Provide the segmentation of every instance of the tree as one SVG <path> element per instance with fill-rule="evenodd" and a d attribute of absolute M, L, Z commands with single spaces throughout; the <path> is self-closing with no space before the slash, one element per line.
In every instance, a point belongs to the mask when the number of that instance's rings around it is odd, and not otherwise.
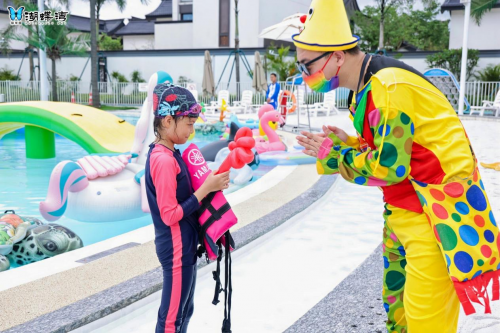
<path fill-rule="evenodd" d="M 498 1 L 499 0 L 472 0 L 471 5 L 471 15 L 475 20 L 478 26 L 479 25 L 484 14 L 491 10 Z"/>
<path fill-rule="evenodd" d="M 290 47 L 289 46 L 285 47 L 282 46 L 278 49 L 273 43 L 265 56 L 267 60 L 267 70 L 274 72 L 278 75 L 278 80 L 285 80 L 289 77 L 295 75 L 297 71 L 295 65 L 296 59 L 288 60 Z"/>
<path fill-rule="evenodd" d="M 105 34 L 101 34 L 99 40 L 98 46 L 100 50 L 107 51 L 109 51 L 122 50 L 121 37 L 116 38 L 118 39 L 113 39 L 113 38 Z"/>
<path fill-rule="evenodd" d="M 475 78 L 480 81 L 491 82 L 496 82 L 500 81 L 500 64 L 498 65 L 489 64 L 488 66 L 474 75 Z"/>
<path fill-rule="evenodd" d="M 138 83 L 142 83 L 146 82 L 142 77 L 142 76 L 138 70 L 136 70 L 132 72 L 131 77 L 131 82 Z"/>
<path fill-rule="evenodd" d="M 455 77 L 459 78 L 461 73 L 461 67 L 462 49 L 450 49 L 444 51 L 427 56 L 426 61 L 430 68 L 442 68 L 448 70 L 455 75 Z M 468 49 L 466 72 L 466 78 L 469 79 L 473 73 L 476 66 L 477 66 L 479 59 L 479 51 L 474 49 Z"/>
<path fill-rule="evenodd" d="M 442 50 L 448 47 L 449 36 L 448 21 L 441 21 L 435 18 L 439 14 L 440 6 L 438 2 L 434 0 L 426 0 L 427 5 L 421 10 L 414 10 L 412 4 L 402 5 L 395 5 L 385 10 L 384 35 L 384 44 L 383 48 L 391 50 L 396 50 L 405 42 L 415 46 L 419 49 L 424 50 Z M 366 6 L 362 11 L 355 14 L 356 29 L 355 33 L 361 36 L 360 46 L 364 49 L 374 51 L 380 48 L 379 42 L 380 38 L 380 13 L 377 7 Z"/>
<path fill-rule="evenodd" d="M 131 82 L 136 83 L 142 83 L 146 82 L 142 77 L 141 73 L 137 70 L 134 70 L 131 75 Z M 137 84 L 134 84 L 134 93 L 137 93 L 139 90 L 139 88 Z"/>
<path fill-rule="evenodd" d="M 100 107 L 100 98 L 99 91 L 97 87 L 98 79 L 97 81 L 98 73 L 98 58 L 97 54 L 98 48 L 97 36 L 99 36 L 99 31 L 100 11 L 105 3 L 110 2 L 115 2 L 121 12 L 125 9 L 127 1 L 125 0 L 90 0 L 90 6 L 91 42 L 91 64 L 92 62 L 91 80 L 93 99 L 93 107 Z M 148 4 L 149 0 L 141 0 L 141 4 Z M 62 0 L 67 2 L 69 0 Z"/>
<path fill-rule="evenodd" d="M 390 11 L 394 7 L 400 5 L 402 2 L 402 0 L 376 0 L 378 6 L 378 10 L 380 14 L 379 23 L 379 38 L 378 49 L 384 49 L 385 44 L 384 43 L 384 25 L 387 11 Z"/>
<path fill-rule="evenodd" d="M 237 87 L 236 85 L 237 92 L 236 90 L 237 97 L 236 95 L 237 100 L 240 100 L 240 66 L 239 55 L 240 57 L 239 50 L 239 22 L 238 18 L 239 14 L 238 7 L 238 1 L 240 0 L 234 0 L 235 2 L 235 51 L 236 49 L 235 57 L 236 77 L 236 81 Z"/>
<path fill-rule="evenodd" d="M 126 77 L 122 74 L 116 71 L 114 71 L 111 73 L 111 77 L 112 77 L 120 83 L 127 83 L 129 82 Z"/>
<path fill-rule="evenodd" d="M 17 81 L 21 79 L 20 76 L 14 75 L 13 73 L 14 71 L 10 69 L 5 65 L 4 67 L 0 69 L 0 81 Z"/>
<path fill-rule="evenodd" d="M 17 30 L 21 27 L 17 25 L 9 25 L 2 31 L 0 31 L 0 36 L 2 36 L 0 40 L 0 52 L 5 55 L 11 54 L 12 49 L 9 42 L 15 38 L 13 38 Z M 21 6 L 28 8 L 33 8 L 35 11 L 36 9 L 37 0 L 14 0 L 13 4 L 17 9 Z M 28 52 L 29 65 L 30 69 L 30 81 L 33 81 L 34 68 L 33 55 L 33 48 L 29 45 L 25 50 L 25 52 Z M 4 7 L 8 6 L 7 5 L 7 0 L 3 0 Z M 27 34 L 30 34 L 29 30 Z"/>
<path fill-rule="evenodd" d="M 70 33 L 77 31 L 66 26 L 65 24 L 61 25 L 57 24 L 51 25 L 24 25 L 29 32 L 28 36 L 20 34 L 15 34 L 14 39 L 24 42 L 33 47 L 41 49 L 45 51 L 48 57 L 52 62 L 52 100 L 57 102 L 57 84 L 56 61 L 60 59 L 62 55 L 76 55 L 83 56 L 86 54 L 88 47 L 88 34 L 81 34 L 76 37 L 69 36 Z M 54 8 L 48 8 L 48 10 L 57 11 L 60 9 Z"/>
<path fill-rule="evenodd" d="M 92 100 L 92 105 L 97 108 L 100 107 L 100 96 L 98 86 L 98 67 L 97 44 L 97 37 L 98 31 L 96 25 L 96 0 L 90 0 L 90 11 L 91 49 L 91 90 L 93 99 Z"/>
<path fill-rule="evenodd" d="M 193 82 L 192 80 L 185 76 L 179 76 L 179 78 L 177 82 L 177 84 L 181 85 L 184 84 Z"/>

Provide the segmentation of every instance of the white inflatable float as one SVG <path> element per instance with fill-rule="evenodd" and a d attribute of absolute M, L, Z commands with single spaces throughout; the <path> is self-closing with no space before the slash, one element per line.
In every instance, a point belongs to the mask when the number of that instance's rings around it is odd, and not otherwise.
<path fill-rule="evenodd" d="M 47 221 L 55 221 L 64 215 L 72 219 L 88 222 L 110 222 L 138 218 L 149 212 L 149 207 L 146 195 L 144 177 L 144 170 L 150 143 L 155 139 L 153 128 L 154 117 L 152 107 L 152 97 L 153 89 L 157 84 L 173 80 L 166 72 L 157 72 L 151 76 L 148 85 L 148 96 L 143 104 L 140 118 L 136 126 L 134 141 L 130 154 L 114 156 L 105 156 L 93 155 L 84 157 L 76 162 L 70 161 L 60 162 L 52 171 L 46 200 L 40 203 L 39 208 L 41 214 Z"/>

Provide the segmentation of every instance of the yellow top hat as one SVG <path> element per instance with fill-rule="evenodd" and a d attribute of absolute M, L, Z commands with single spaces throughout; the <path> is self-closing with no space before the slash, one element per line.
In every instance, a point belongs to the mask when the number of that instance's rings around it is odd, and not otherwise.
<path fill-rule="evenodd" d="M 357 45 L 360 38 L 356 35 L 352 35 L 348 19 L 344 5 L 343 0 L 313 0 L 310 7 L 304 23 L 304 28 L 301 33 L 292 36 L 295 45 L 300 48 L 315 51 L 336 51 L 350 49 Z"/>

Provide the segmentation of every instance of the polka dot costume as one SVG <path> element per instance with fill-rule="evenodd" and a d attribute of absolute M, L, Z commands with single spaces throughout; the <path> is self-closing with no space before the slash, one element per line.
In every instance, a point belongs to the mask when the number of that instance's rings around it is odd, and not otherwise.
<path fill-rule="evenodd" d="M 367 186 L 387 186 L 398 183 L 407 178 L 410 167 L 411 151 L 413 140 L 413 123 L 407 114 L 399 110 L 388 122 L 383 116 L 383 112 L 376 109 L 370 113 L 369 121 L 371 130 L 375 133 L 374 144 L 383 149 L 375 150 L 369 149 L 365 152 L 359 152 L 353 146 L 348 146 L 332 133 L 328 136 L 333 142 L 334 146 L 330 153 L 324 159 L 318 159 L 317 168 L 319 174 L 332 174 L 340 172 L 343 178 L 350 182 Z"/>
<path fill-rule="evenodd" d="M 483 298 L 487 314 L 489 310 L 489 300 L 486 300 L 487 296 L 480 290 L 492 280 L 498 280 L 500 273 L 500 239 L 499 230 L 484 189 L 479 172 L 476 166 L 473 173 L 469 178 L 444 184 L 428 184 L 411 179 L 426 214 L 447 265 L 448 272 L 454 284 L 466 314 L 470 314 L 476 312 L 470 302 Z M 494 288 L 492 301 L 498 299 L 498 283 Z"/>
<path fill-rule="evenodd" d="M 446 331 L 457 327 L 460 302 L 466 307 L 467 296 L 476 297 L 488 307 L 481 285 L 498 278 L 500 237 L 478 171 L 464 182 L 455 181 L 469 176 L 474 163 L 466 134 L 454 110 L 439 90 L 428 81 L 394 62 L 390 68 L 380 63 L 370 74 L 367 84 L 353 96 L 350 114 L 359 139 L 354 145 L 352 137 L 344 143 L 332 133 L 317 161 L 318 174 L 340 173 L 348 182 L 364 186 L 376 186 L 382 189 L 386 205 L 383 250 L 384 279 L 383 286 L 383 305 L 387 313 L 387 332 L 407 333 L 409 329 L 416 332 Z M 498 283 L 495 291 L 490 299 L 498 298 Z M 411 176 L 418 180 L 410 181 Z M 437 186 L 426 184 L 442 184 Z"/>
<path fill-rule="evenodd" d="M 407 323 L 405 317 L 403 300 L 404 292 L 404 288 L 406 280 L 406 273 L 405 268 L 407 264 L 404 247 L 398 239 L 396 235 L 386 221 L 383 231 L 383 245 L 382 243 L 383 253 L 384 274 L 383 283 L 383 306 L 387 314 L 388 319 L 386 323 L 388 332 L 407 333 L 406 327 Z M 384 212 L 384 219 L 386 219 L 393 214 L 387 206 Z"/>

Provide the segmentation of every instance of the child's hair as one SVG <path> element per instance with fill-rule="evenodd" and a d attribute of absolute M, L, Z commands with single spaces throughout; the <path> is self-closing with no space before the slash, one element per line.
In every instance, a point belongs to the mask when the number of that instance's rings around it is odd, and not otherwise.
<path fill-rule="evenodd" d="M 156 85 L 153 94 L 153 109 L 155 117 L 154 122 L 154 133 L 156 138 L 155 143 L 157 143 L 162 139 L 160 133 L 163 128 L 162 121 L 166 116 L 172 116 L 177 127 L 177 122 L 186 116 L 196 118 L 198 117 L 202 109 L 190 91 L 186 89 L 168 82 Z"/>
<path fill-rule="evenodd" d="M 157 143 L 162 140 L 161 133 L 159 132 L 163 129 L 162 122 L 163 118 L 158 118 L 157 116 L 154 120 L 154 124 L 153 126 L 156 139 L 154 143 Z M 175 131 L 176 133 L 177 125 L 178 121 L 182 120 L 183 116 L 179 117 L 176 117 L 174 116 L 172 117 L 175 123 L 176 127 Z"/>

